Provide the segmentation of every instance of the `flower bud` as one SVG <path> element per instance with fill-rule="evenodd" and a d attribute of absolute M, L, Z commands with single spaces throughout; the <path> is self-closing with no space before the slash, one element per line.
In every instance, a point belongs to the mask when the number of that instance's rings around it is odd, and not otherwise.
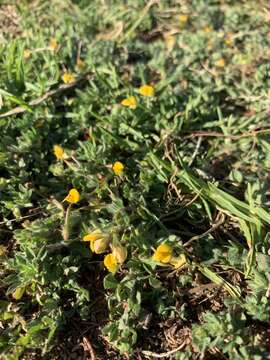
<path fill-rule="evenodd" d="M 116 258 L 117 262 L 117 263 L 122 264 L 124 263 L 127 257 L 127 249 L 120 245 L 117 245 L 112 247 L 112 253 L 115 258 Z"/>
<path fill-rule="evenodd" d="M 179 269 L 185 265 L 186 265 L 187 262 L 186 257 L 184 254 L 180 254 L 178 257 L 174 257 L 172 258 L 170 263 L 172 264 L 170 265 L 173 265 L 175 269 Z"/>
<path fill-rule="evenodd" d="M 103 253 L 108 249 L 109 245 L 109 241 L 108 237 L 104 237 L 90 242 L 90 247 L 93 252 L 97 254 L 99 254 Z"/>

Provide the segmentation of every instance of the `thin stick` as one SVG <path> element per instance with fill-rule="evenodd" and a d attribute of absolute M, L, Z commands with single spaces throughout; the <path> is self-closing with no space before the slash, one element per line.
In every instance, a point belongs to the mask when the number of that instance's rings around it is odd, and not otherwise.
<path fill-rule="evenodd" d="M 86 349 L 88 353 L 89 352 L 91 360 L 96 360 L 96 356 L 93 348 L 88 338 L 84 336 L 83 339 L 83 346 L 85 351 Z"/>
<path fill-rule="evenodd" d="M 4 221 L 0 222 L 0 225 L 2 225 L 13 222 L 18 222 L 25 219 L 30 218 L 43 213 L 41 210 L 40 212 L 39 212 L 32 214 L 24 216 L 14 219 Z"/>
<path fill-rule="evenodd" d="M 214 132 L 200 131 L 194 132 L 186 135 L 185 138 L 200 137 L 215 137 L 228 138 L 233 140 L 237 140 L 243 138 L 251 137 L 255 137 L 257 135 L 263 135 L 270 134 L 270 128 L 268 128 L 264 129 L 256 130 L 244 133 L 240 135 L 226 135 L 222 133 L 218 132 Z"/>
<path fill-rule="evenodd" d="M 78 83 L 82 81 L 87 80 L 90 74 L 89 72 L 78 78 L 75 82 L 68 84 L 64 84 L 60 85 L 57 89 L 51 90 L 47 92 L 40 97 L 29 102 L 30 107 L 31 106 L 36 106 L 42 103 L 53 96 L 61 93 L 78 85 Z M 27 109 L 23 107 L 19 106 L 2 114 L 0 114 L 0 119 L 8 117 L 14 115 L 22 113 L 23 113 L 28 110 Z"/>
<path fill-rule="evenodd" d="M 213 226 L 201 235 L 197 235 L 193 237 L 182 246 L 186 247 L 189 246 L 192 242 L 200 239 L 213 232 L 214 231 L 224 223 L 225 219 L 224 213 L 223 215 L 221 212 L 221 217 L 217 223 L 213 224 Z"/>
<path fill-rule="evenodd" d="M 185 347 L 186 343 L 184 342 L 178 347 L 177 348 L 167 352 L 163 353 L 160 354 L 149 351 L 142 351 L 142 354 L 148 357 L 159 358 L 163 358 L 168 357 L 173 354 Z"/>

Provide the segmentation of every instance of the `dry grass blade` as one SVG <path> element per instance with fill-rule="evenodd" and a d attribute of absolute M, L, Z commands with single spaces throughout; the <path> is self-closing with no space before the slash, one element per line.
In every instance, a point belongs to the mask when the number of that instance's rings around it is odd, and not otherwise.
<path fill-rule="evenodd" d="M 265 128 L 265 129 L 256 130 L 243 133 L 244 134 L 236 135 L 227 135 L 223 133 L 219 132 L 218 132 L 198 131 L 190 133 L 185 136 L 186 138 L 201 137 L 216 137 L 227 138 L 233 140 L 238 140 L 244 138 L 252 137 L 260 135 L 266 135 L 270 133 L 270 129 L 269 128 Z"/>
<path fill-rule="evenodd" d="M 200 272 L 210 280 L 217 285 L 221 286 L 222 287 L 234 298 L 239 298 L 241 297 L 241 293 L 240 290 L 225 280 L 220 276 L 215 273 L 207 267 L 204 265 L 200 265 L 198 264 L 197 266 Z"/>
<path fill-rule="evenodd" d="M 133 33 L 136 29 L 141 23 L 145 17 L 149 10 L 152 6 L 159 3 L 159 0 L 150 0 L 146 5 L 143 10 L 142 10 L 140 15 L 139 15 L 137 20 L 136 21 L 130 28 L 123 36 L 121 40 L 121 42 L 122 42 L 128 39 Z"/>

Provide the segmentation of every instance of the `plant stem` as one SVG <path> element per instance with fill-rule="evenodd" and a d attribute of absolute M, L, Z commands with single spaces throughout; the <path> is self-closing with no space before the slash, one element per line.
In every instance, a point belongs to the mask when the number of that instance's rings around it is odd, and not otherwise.
<path fill-rule="evenodd" d="M 62 234 L 64 241 L 68 241 L 69 237 L 69 218 L 71 210 L 72 204 L 69 204 L 69 205 L 66 211 L 65 218 L 65 222 L 63 228 Z"/>

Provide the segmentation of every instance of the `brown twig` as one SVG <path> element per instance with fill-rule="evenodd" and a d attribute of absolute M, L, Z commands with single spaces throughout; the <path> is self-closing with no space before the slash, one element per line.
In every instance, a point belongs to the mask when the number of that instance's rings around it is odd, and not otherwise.
<path fill-rule="evenodd" d="M 222 133 L 218 132 L 197 131 L 196 131 L 186 135 L 185 138 L 200 137 L 216 137 L 227 138 L 233 140 L 237 140 L 242 138 L 253 137 L 257 136 L 258 135 L 263 135 L 270 134 L 270 128 L 264 128 L 266 129 L 255 130 L 243 133 L 240 135 L 226 135 Z"/>
<path fill-rule="evenodd" d="M 82 343 L 84 350 L 85 351 L 89 352 L 90 355 L 90 359 L 92 360 L 96 360 L 96 356 L 93 348 L 88 338 L 84 336 L 83 339 L 83 343 Z"/>
<path fill-rule="evenodd" d="M 219 213 L 219 217 L 220 217 L 216 223 L 212 225 L 212 227 L 202 234 L 194 236 L 183 245 L 184 247 L 188 247 L 191 243 L 204 237 L 211 233 L 221 226 L 224 223 L 225 219 L 225 215 L 223 213 Z"/>
<path fill-rule="evenodd" d="M 0 222 L 0 225 L 3 225 L 7 223 L 16 222 L 23 221 L 21 220 L 27 219 L 33 217 L 37 215 L 39 215 L 43 213 L 44 212 L 40 211 L 39 212 L 24 216 L 17 218 L 4 221 Z"/>
<path fill-rule="evenodd" d="M 142 354 L 147 357 L 158 358 L 163 358 L 168 357 L 173 354 L 182 349 L 186 346 L 186 343 L 184 341 L 181 345 L 174 349 L 170 351 L 164 353 L 160 353 L 160 354 L 149 351 L 142 351 Z"/>
<path fill-rule="evenodd" d="M 201 194 L 201 191 L 195 195 L 192 199 L 185 204 L 184 203 L 184 207 L 186 207 L 186 208 L 192 205 L 198 198 Z"/>
<path fill-rule="evenodd" d="M 88 79 L 90 74 L 90 72 L 87 73 L 77 78 L 77 80 L 72 83 L 68 84 L 64 84 L 60 85 L 57 89 L 47 91 L 47 92 L 40 97 L 29 102 L 29 106 L 36 106 L 42 103 L 48 99 L 65 91 L 72 88 L 77 86 L 80 82 Z M 28 110 L 22 106 L 18 106 L 4 113 L 0 114 L 0 119 L 15 115 L 22 113 L 23 113 Z"/>

